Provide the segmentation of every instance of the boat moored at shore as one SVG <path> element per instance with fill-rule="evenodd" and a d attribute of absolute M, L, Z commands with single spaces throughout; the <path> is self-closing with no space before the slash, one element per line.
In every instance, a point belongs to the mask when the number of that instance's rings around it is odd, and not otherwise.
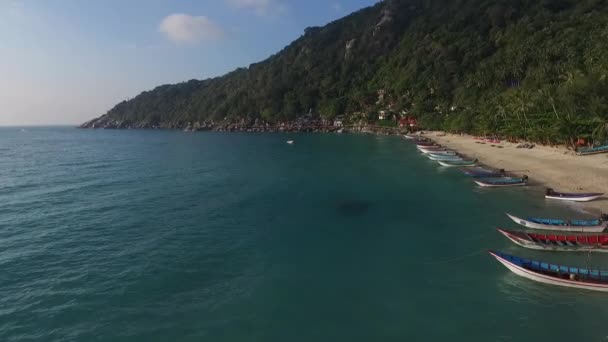
<path fill-rule="evenodd" d="M 523 186 L 527 185 L 528 181 L 528 176 L 524 176 L 520 178 L 514 177 L 510 177 L 488 178 L 480 178 L 473 180 L 476 184 L 482 187 L 504 187 Z"/>
<path fill-rule="evenodd" d="M 557 192 L 550 188 L 546 189 L 545 198 L 566 201 L 583 202 L 587 202 L 595 200 L 601 198 L 605 193 L 567 193 Z"/>
<path fill-rule="evenodd" d="M 598 233 L 604 231 L 608 226 L 608 222 L 601 219 L 587 220 L 563 220 L 557 219 L 535 218 L 531 218 L 523 219 L 507 213 L 506 215 L 517 224 L 531 229 L 560 231 L 569 232 L 592 233 Z"/>
<path fill-rule="evenodd" d="M 487 169 L 480 167 L 476 168 L 465 168 L 460 170 L 464 173 L 464 174 L 474 178 L 499 178 L 507 176 L 505 170 L 495 170 Z"/>
<path fill-rule="evenodd" d="M 428 154 L 429 159 L 435 161 L 461 161 L 464 159 L 463 158 L 457 155 L 447 155 L 435 154 L 432 153 Z"/>
<path fill-rule="evenodd" d="M 590 270 L 590 269 L 557 265 L 534 260 L 525 259 L 499 252 L 488 251 L 494 258 L 514 273 L 522 277 L 541 283 L 588 290 L 608 292 L 608 271 Z"/>
<path fill-rule="evenodd" d="M 552 251 L 581 252 L 608 252 L 608 234 L 594 235 L 567 235 L 543 234 L 511 231 L 498 228 L 497 231 L 514 243 L 522 247 L 530 249 Z"/>
<path fill-rule="evenodd" d="M 439 160 L 437 161 L 441 166 L 450 167 L 471 167 L 476 166 L 477 161 L 475 160 Z"/>

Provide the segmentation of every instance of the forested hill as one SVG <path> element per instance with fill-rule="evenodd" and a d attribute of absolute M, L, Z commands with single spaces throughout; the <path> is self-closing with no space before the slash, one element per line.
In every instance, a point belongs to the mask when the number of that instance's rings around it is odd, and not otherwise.
<path fill-rule="evenodd" d="M 255 120 L 273 123 L 289 121 L 309 113 L 329 119 L 344 114 L 347 121 L 377 121 L 379 109 L 416 116 L 423 127 L 527 138 L 547 142 L 565 142 L 575 137 L 595 135 L 599 140 L 606 133 L 608 116 L 608 0 L 386 0 L 322 27 L 309 27 L 299 39 L 266 60 L 213 79 L 161 86 L 115 106 L 107 114 L 84 125 L 88 127 L 175 127 L 232 122 L 251 123 Z M 379 90 L 385 91 L 384 101 L 379 101 Z"/>

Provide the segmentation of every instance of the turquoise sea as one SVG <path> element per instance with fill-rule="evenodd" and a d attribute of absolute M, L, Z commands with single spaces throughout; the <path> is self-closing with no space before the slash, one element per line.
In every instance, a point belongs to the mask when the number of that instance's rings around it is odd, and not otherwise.
<path fill-rule="evenodd" d="M 498 226 L 516 228 L 503 213 L 544 216 L 570 216 L 572 209 L 542 200 L 542 188 L 481 190 L 456 170 L 445 170 L 420 155 L 403 138 L 358 135 L 292 134 L 185 133 L 176 131 L 128 131 L 81 130 L 66 128 L 0 128 L 0 341 L 416 341 L 608 341 L 608 294 L 541 285 L 515 276 L 485 253 L 490 248 L 555 262 L 608 269 L 606 257 L 533 252 L 514 247 L 493 229 Z"/>

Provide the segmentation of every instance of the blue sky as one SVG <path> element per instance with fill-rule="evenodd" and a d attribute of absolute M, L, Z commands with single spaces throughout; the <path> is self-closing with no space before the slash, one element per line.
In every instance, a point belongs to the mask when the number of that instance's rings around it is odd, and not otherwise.
<path fill-rule="evenodd" d="M 266 58 L 300 36 L 306 27 L 322 25 L 363 7 L 371 5 L 377 0 L 306 0 L 115 0 L 93 1 L 71 0 L 0 0 L 0 125 L 61 124 L 76 124 L 103 114 L 116 103 L 161 84 L 213 77 Z"/>

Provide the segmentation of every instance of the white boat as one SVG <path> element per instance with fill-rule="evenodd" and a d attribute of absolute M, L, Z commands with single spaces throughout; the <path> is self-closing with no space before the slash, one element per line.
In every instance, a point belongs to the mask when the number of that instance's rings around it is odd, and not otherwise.
<path fill-rule="evenodd" d="M 438 153 L 448 151 L 445 149 L 442 149 L 438 150 L 418 150 L 422 153 L 427 155 L 433 153 Z"/>
<path fill-rule="evenodd" d="M 579 220 L 573 220 L 569 221 L 561 220 L 547 219 L 535 218 L 523 219 L 507 213 L 507 216 L 516 223 L 523 226 L 531 229 L 546 230 L 570 232 L 591 233 L 598 233 L 604 231 L 608 226 L 608 221 L 594 220 L 589 221 Z"/>
<path fill-rule="evenodd" d="M 287 140 L 287 144 L 293 145 L 295 142 L 293 140 L 289 140 L 288 142 Z"/>
<path fill-rule="evenodd" d="M 478 186 L 488 188 L 508 187 L 521 186 L 527 186 L 527 175 L 522 178 L 506 177 L 484 178 L 475 179 L 474 181 Z"/>
<path fill-rule="evenodd" d="M 440 151 L 432 151 L 426 154 L 436 156 L 455 156 L 458 154 L 454 151 L 448 150 L 444 150 Z"/>
<path fill-rule="evenodd" d="M 604 292 L 608 291 L 608 271 L 591 270 L 583 268 L 556 265 L 538 261 L 525 259 L 497 252 L 489 251 L 492 256 L 511 271 L 520 276 L 535 281 L 546 284 Z"/>
<path fill-rule="evenodd" d="M 583 202 L 587 202 L 592 201 L 598 199 L 604 195 L 603 193 L 568 193 L 556 192 L 551 189 L 547 189 L 545 196 L 545 198 L 566 201 Z"/>
<path fill-rule="evenodd" d="M 421 152 L 425 153 L 429 153 L 435 151 L 443 151 L 447 150 L 446 148 L 438 146 L 417 146 L 417 149 Z"/>
<path fill-rule="evenodd" d="M 441 165 L 447 167 L 471 167 L 476 166 L 476 161 L 470 160 L 438 160 L 437 162 Z"/>
<path fill-rule="evenodd" d="M 455 155 L 442 155 L 432 154 L 432 153 L 427 155 L 430 160 L 437 161 L 461 161 L 464 159 L 460 157 Z"/>

